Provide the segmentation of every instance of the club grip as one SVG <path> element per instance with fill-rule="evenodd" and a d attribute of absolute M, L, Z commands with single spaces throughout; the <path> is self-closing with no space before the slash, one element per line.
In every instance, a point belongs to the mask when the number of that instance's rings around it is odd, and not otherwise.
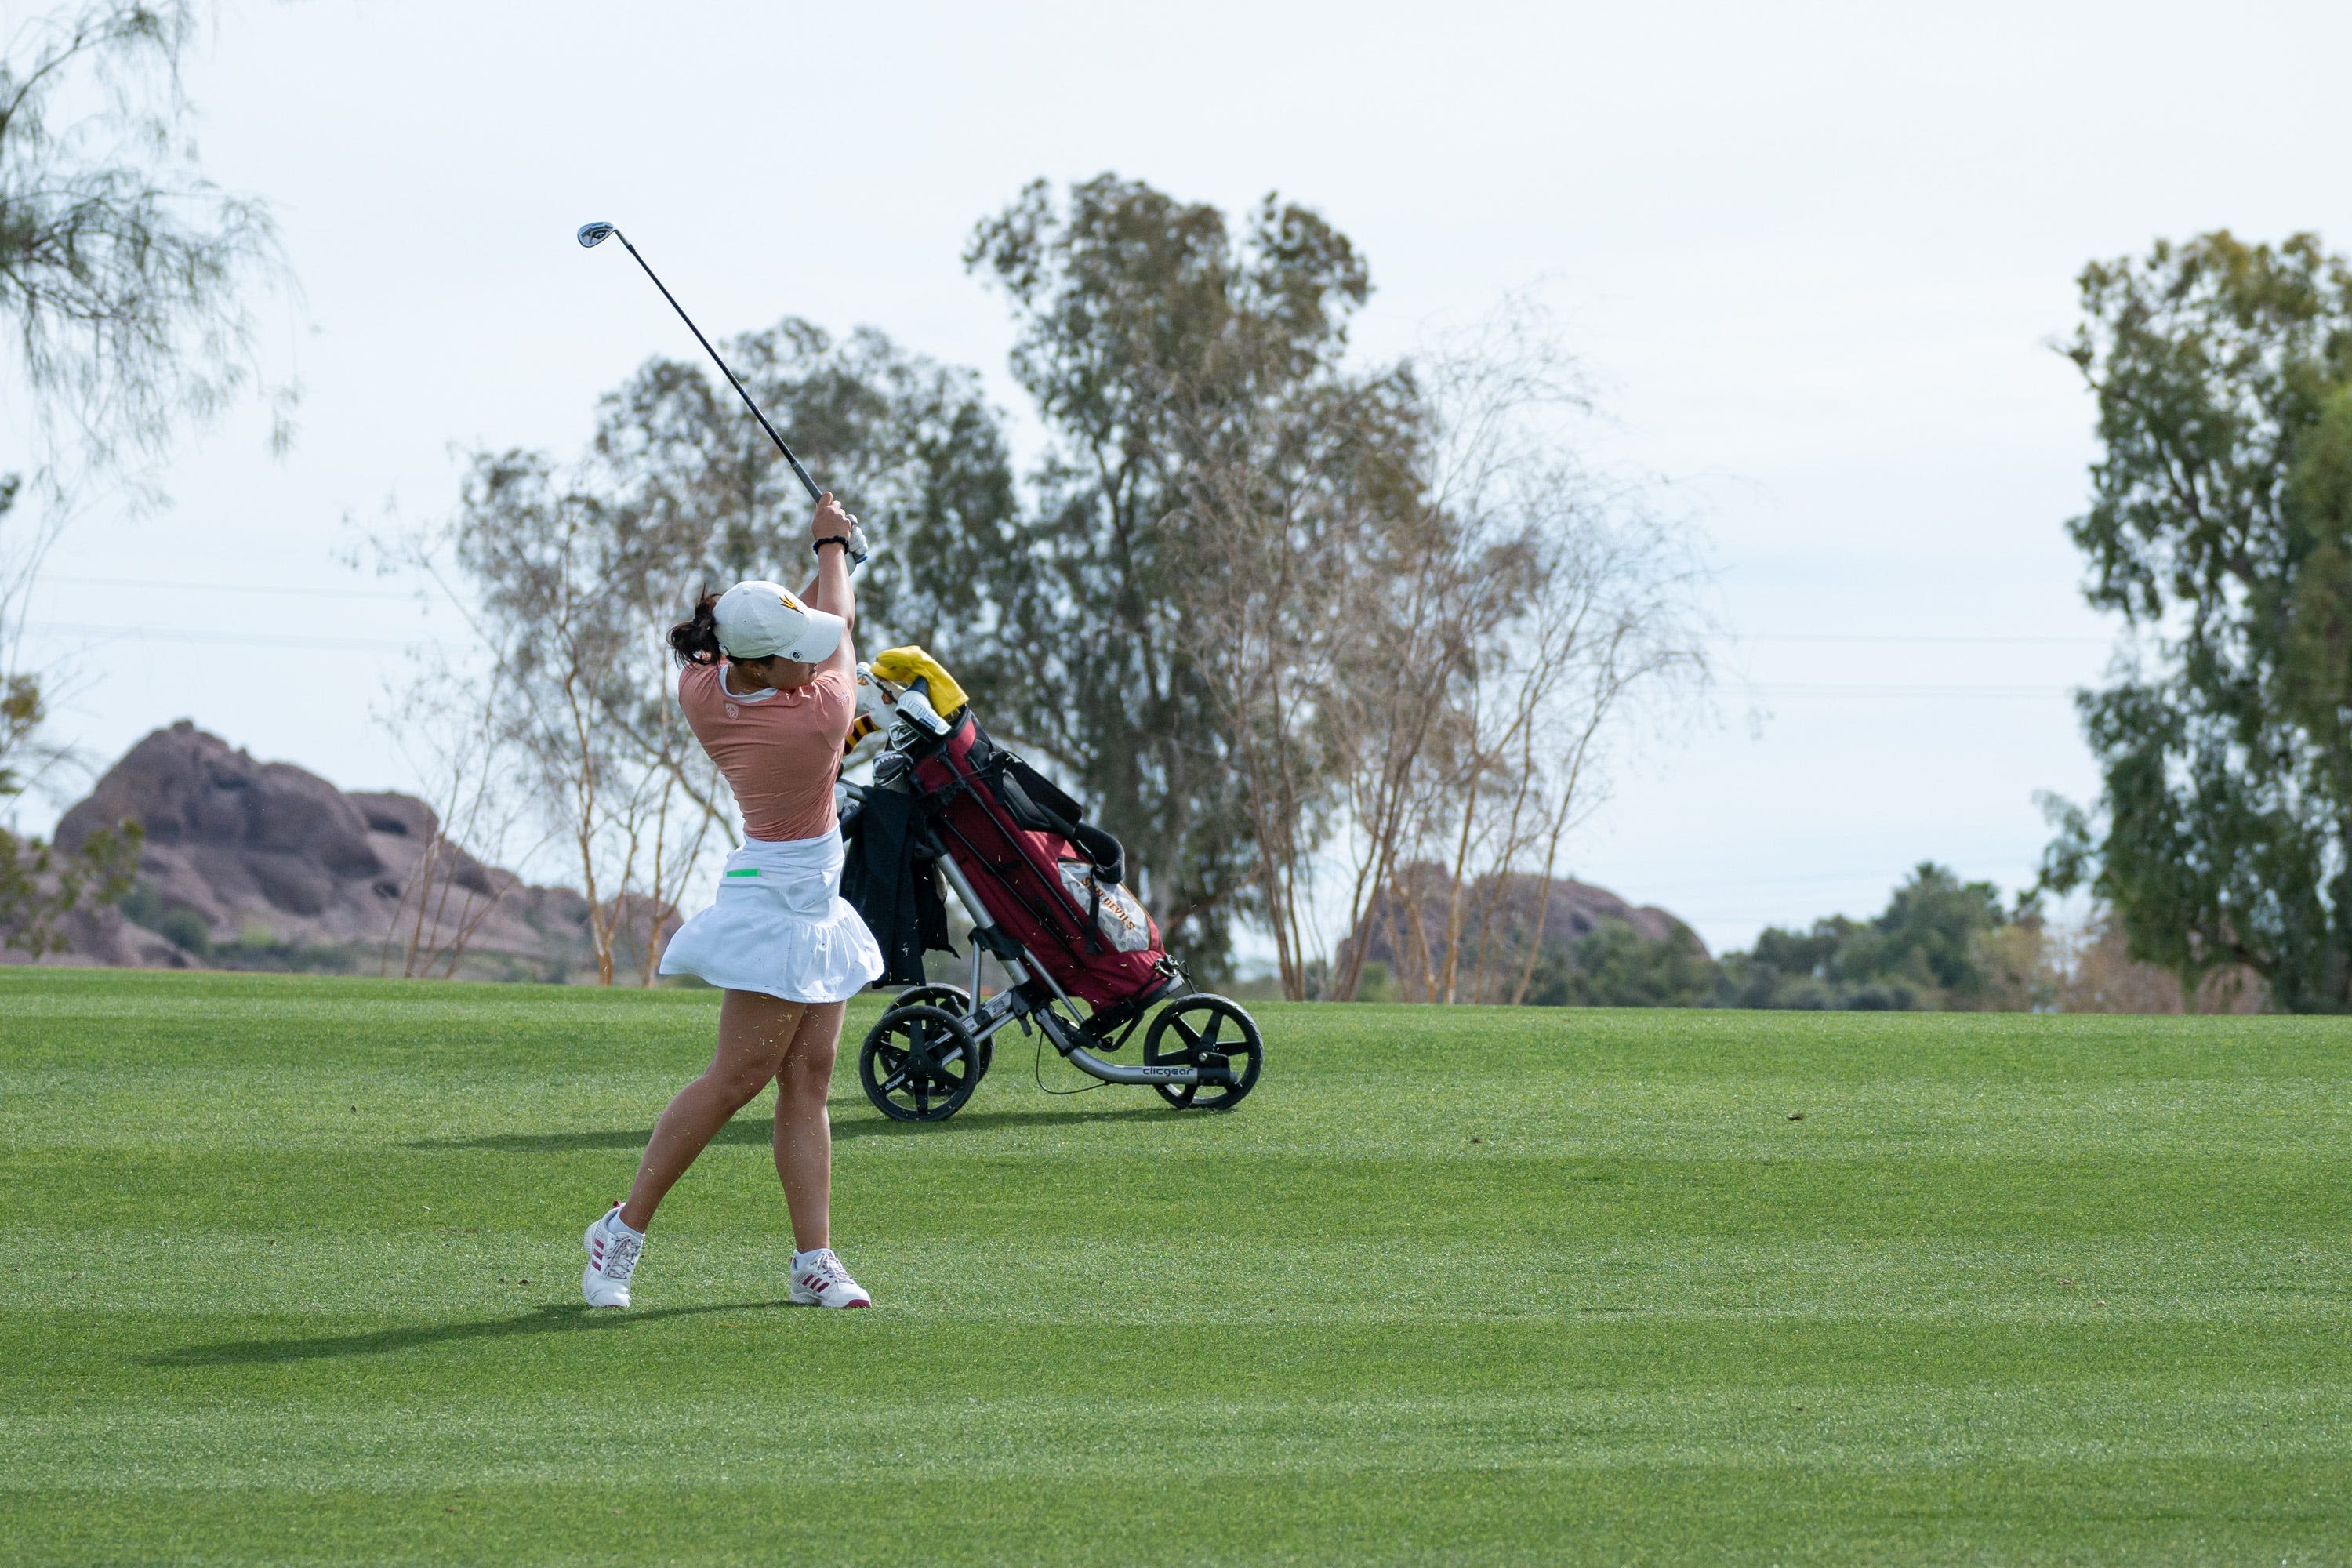
<path fill-rule="evenodd" d="M 819 500 L 823 493 L 799 460 L 786 449 L 784 454 L 792 470 L 803 487 L 812 503 Z M 778 445 L 782 450 L 782 444 L 779 440 Z M 763 417 L 761 421 L 764 427 L 765 422 Z"/>

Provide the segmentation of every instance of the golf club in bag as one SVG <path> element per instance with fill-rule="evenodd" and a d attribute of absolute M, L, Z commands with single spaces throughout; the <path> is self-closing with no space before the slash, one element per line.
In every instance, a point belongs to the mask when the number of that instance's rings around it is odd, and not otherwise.
<path fill-rule="evenodd" d="M 729 366 L 626 237 L 611 222 L 593 221 L 581 226 L 574 235 L 582 247 L 593 247 L 608 237 L 617 237 L 681 319 L 741 399 L 748 410 L 776 447 L 814 504 L 823 492 Z M 854 528 L 849 553 L 852 569 L 867 559 L 868 550 L 862 528 Z"/>

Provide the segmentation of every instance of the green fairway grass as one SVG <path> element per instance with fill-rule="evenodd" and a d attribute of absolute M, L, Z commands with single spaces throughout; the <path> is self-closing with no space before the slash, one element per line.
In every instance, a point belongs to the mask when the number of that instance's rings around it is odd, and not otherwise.
<path fill-rule="evenodd" d="M 582 1308 L 580 1230 L 625 1187 L 652 1117 L 709 1055 L 716 994 L 21 969 L 0 971 L 0 1549 L 6 1562 L 2279 1563 L 2352 1562 L 2352 1026 L 2332 1021 L 1264 1006 L 1265 1078 L 1236 1113 L 1178 1115 L 1134 1088 L 1055 1100 L 1032 1083 L 1032 1043 L 1009 1033 L 971 1107 L 940 1127 L 887 1123 L 856 1091 L 853 1050 L 878 1003 L 856 1007 L 835 1094 L 836 1244 L 878 1310 L 825 1314 L 784 1304 L 790 1245 L 761 1101 L 730 1126 L 663 1208 L 625 1314 Z M 1082 1083 L 1047 1055 L 1048 1085 Z"/>

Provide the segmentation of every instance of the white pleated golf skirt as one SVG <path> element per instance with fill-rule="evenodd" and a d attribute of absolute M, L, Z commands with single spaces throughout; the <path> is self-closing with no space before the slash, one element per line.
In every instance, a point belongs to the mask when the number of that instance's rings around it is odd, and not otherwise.
<path fill-rule="evenodd" d="M 695 914 L 674 934 L 661 958 L 660 973 L 693 973 L 714 986 L 765 994 L 796 1003 L 845 1002 L 882 974 L 885 966 L 877 944 L 862 919 L 838 891 L 845 848 L 837 832 L 813 838 L 782 842 L 751 840 L 729 856 L 714 905 Z"/>

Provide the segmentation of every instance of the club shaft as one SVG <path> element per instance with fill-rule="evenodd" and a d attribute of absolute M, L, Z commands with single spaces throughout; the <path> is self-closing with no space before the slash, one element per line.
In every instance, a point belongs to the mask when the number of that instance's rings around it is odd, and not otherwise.
<path fill-rule="evenodd" d="M 677 312 L 737 393 L 764 432 L 769 436 L 814 502 L 819 499 L 822 491 L 720 356 L 668 289 L 624 234 L 616 228 L 613 232 Z"/>

